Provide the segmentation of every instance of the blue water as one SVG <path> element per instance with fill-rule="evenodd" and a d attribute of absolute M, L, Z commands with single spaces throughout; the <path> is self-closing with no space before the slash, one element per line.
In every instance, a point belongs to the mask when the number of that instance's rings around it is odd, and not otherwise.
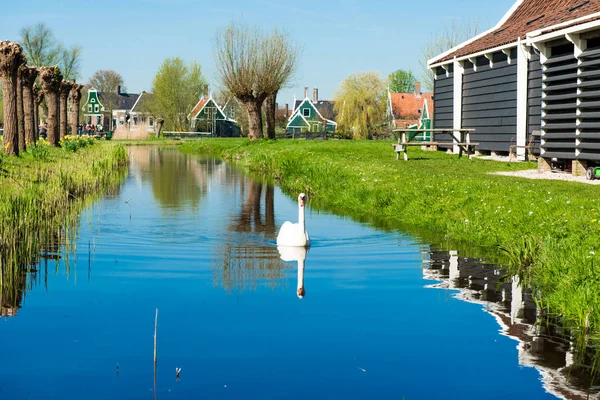
<path fill-rule="evenodd" d="M 306 224 L 314 244 L 307 255 L 304 280 L 306 295 L 302 300 L 296 296 L 297 262 L 281 262 L 275 245 L 276 229 L 286 220 L 297 221 L 297 203 L 276 189 L 271 190 L 273 219 L 268 218 L 267 185 L 258 185 L 233 168 L 214 160 L 184 156 L 174 150 L 134 149 L 130 174 L 117 195 L 104 198 L 83 214 L 68 274 L 64 258 L 58 266 L 50 260 L 46 286 L 43 279 L 26 295 L 16 316 L 1 319 L 0 399 L 188 399 L 205 398 L 230 399 L 437 399 L 555 398 L 544 391 L 537 369 L 519 366 L 516 341 L 499 334 L 498 322 L 477 305 L 459 301 L 449 291 L 426 288 L 431 282 L 423 279 L 423 254 L 428 247 L 401 233 L 385 233 L 345 218 L 309 210 Z M 158 307 L 158 358 L 155 394 L 153 366 L 153 342 L 155 311 Z M 180 380 L 176 380 L 175 368 L 181 368 Z M 171 176 L 164 171 L 179 171 Z"/>

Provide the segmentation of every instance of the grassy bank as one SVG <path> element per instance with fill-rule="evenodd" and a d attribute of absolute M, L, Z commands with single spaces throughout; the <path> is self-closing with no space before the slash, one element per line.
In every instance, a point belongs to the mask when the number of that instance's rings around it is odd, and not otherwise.
<path fill-rule="evenodd" d="M 191 153 L 208 151 L 253 171 L 267 174 L 277 179 L 283 189 L 292 193 L 303 191 L 310 195 L 310 201 L 329 210 L 367 220 L 384 221 L 387 227 L 405 229 L 411 232 L 429 232 L 458 241 L 497 249 L 514 273 L 518 274 L 536 292 L 541 308 L 560 319 L 565 326 L 579 328 L 588 326 L 593 333 L 600 331 L 600 266 L 596 266 L 600 255 L 599 187 L 572 182 L 532 180 L 488 174 L 492 172 L 536 168 L 534 163 L 503 163 L 490 161 L 459 159 L 454 155 L 410 149 L 410 162 L 396 161 L 389 142 L 292 141 L 262 142 L 251 143 L 245 140 L 224 140 L 212 139 L 184 143 L 179 149 Z"/>
<path fill-rule="evenodd" d="M 109 188 L 116 187 L 125 176 L 128 156 L 125 147 L 105 142 L 96 142 L 91 144 L 66 146 L 62 149 L 43 145 L 31 148 L 19 157 L 0 156 L 0 264 L 2 268 L 2 283 L 4 288 L 12 276 L 16 280 L 21 272 L 19 268 L 34 264 L 42 251 L 52 252 L 60 245 L 65 234 L 65 229 L 87 203 Z"/>

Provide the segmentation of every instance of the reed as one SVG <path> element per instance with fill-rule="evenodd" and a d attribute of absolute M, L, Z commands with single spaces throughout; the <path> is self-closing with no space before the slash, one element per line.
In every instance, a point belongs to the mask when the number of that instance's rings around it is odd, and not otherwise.
<path fill-rule="evenodd" d="M 123 146 L 106 143 L 99 143 L 92 146 L 88 145 L 73 152 L 40 144 L 37 150 L 32 149 L 20 157 L 0 157 L 0 259 L 2 286 L 3 291 L 10 291 L 28 268 L 37 264 L 40 256 L 51 257 L 59 252 L 60 246 L 68 236 L 76 232 L 79 212 L 105 191 L 118 186 L 126 174 L 128 158 L 127 152 Z"/>

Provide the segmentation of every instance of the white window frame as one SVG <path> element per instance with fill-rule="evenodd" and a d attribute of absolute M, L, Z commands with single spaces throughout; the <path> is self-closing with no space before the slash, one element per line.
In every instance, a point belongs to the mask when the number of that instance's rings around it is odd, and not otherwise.
<path fill-rule="evenodd" d="M 90 104 L 88 104 L 88 112 L 92 112 L 92 105 Z"/>
<path fill-rule="evenodd" d="M 311 112 L 310 108 L 304 108 L 303 111 L 303 116 L 306 117 L 310 117 Z M 308 114 L 306 113 L 308 110 Z"/>

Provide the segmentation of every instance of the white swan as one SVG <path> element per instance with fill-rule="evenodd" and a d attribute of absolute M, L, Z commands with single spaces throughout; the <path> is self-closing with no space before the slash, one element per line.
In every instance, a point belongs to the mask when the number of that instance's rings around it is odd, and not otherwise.
<path fill-rule="evenodd" d="M 302 192 L 298 197 L 298 202 L 299 212 L 298 223 L 293 223 L 286 221 L 281 227 L 277 239 L 277 245 L 281 246 L 310 247 L 309 235 L 306 231 L 305 222 L 305 209 L 306 195 Z"/>
<path fill-rule="evenodd" d="M 280 258 L 284 261 L 297 261 L 298 267 L 298 273 L 297 296 L 301 299 L 305 296 L 304 279 L 305 260 L 308 252 L 308 248 L 302 247 L 278 246 L 277 248 L 280 254 Z"/>

